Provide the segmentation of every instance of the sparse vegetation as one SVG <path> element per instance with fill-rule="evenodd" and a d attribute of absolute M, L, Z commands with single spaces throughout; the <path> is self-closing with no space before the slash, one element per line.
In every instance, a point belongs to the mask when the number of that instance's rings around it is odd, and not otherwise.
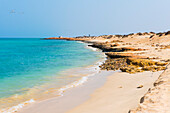
<path fill-rule="evenodd" d="M 164 34 L 166 35 L 170 35 L 170 31 L 168 31 Z"/>
<path fill-rule="evenodd" d="M 143 34 L 140 32 L 138 33 L 136 34 L 140 36 Z"/>

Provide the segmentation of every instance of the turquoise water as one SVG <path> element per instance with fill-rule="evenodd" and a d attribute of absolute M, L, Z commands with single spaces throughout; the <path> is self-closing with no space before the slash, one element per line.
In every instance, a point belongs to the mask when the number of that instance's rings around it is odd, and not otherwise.
<path fill-rule="evenodd" d="M 93 51 L 89 49 L 85 49 L 85 44 L 81 43 L 78 43 L 74 41 L 55 40 L 51 40 L 31 39 L 19 39 L 1 38 L 0 41 L 0 98 L 5 98 L 18 94 L 22 94 L 27 91 L 23 90 L 24 89 L 30 88 L 41 85 L 47 82 L 49 82 L 51 77 L 58 76 L 63 76 L 59 73 L 62 71 L 73 68 L 86 66 L 92 64 L 101 58 L 101 54 L 98 52 L 93 52 Z"/>

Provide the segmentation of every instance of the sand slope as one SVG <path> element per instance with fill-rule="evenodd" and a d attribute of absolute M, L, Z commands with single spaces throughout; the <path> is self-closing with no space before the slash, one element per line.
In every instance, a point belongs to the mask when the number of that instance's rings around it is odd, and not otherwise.
<path fill-rule="evenodd" d="M 67 113 L 127 113 L 129 110 L 130 109 L 137 107 L 141 97 L 148 91 L 148 88 L 152 87 L 154 82 L 159 76 L 162 73 L 160 72 L 144 72 L 142 73 L 135 74 L 121 73 L 117 73 L 111 76 L 109 76 L 105 85 L 99 89 L 96 90 L 95 93 L 92 94 L 90 99 L 84 103 L 70 111 Z M 139 89 L 137 87 L 141 85 L 145 86 L 144 87 Z"/>

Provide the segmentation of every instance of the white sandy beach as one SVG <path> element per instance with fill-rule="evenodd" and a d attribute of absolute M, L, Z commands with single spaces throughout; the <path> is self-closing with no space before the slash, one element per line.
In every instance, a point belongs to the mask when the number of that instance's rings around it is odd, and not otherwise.
<path fill-rule="evenodd" d="M 149 88 L 153 86 L 153 82 L 158 78 L 161 72 L 154 72 L 156 73 L 150 72 L 142 72 L 144 73 L 133 74 L 121 73 L 117 73 L 111 76 L 109 76 L 105 85 L 98 89 L 92 94 L 90 99 L 79 106 L 69 111 L 68 113 L 128 113 L 129 109 L 131 109 L 137 107 L 138 103 L 140 102 L 140 98 L 147 92 Z M 136 88 L 141 85 L 142 85 L 145 87 L 137 89 L 139 88 Z"/>
<path fill-rule="evenodd" d="M 153 82 L 157 79 L 161 72 L 146 72 L 135 74 L 121 73 L 119 72 L 113 73 L 113 71 L 103 71 L 96 76 L 89 78 L 89 81 L 80 86 L 73 88 L 69 90 L 64 93 L 64 96 L 58 98 L 54 98 L 35 103 L 27 106 L 20 110 L 18 113 L 48 113 L 66 113 L 64 112 L 73 113 L 105 113 L 103 112 L 112 113 L 127 113 L 129 109 L 131 109 L 137 107 L 141 97 L 145 94 L 150 87 L 152 87 Z M 144 87 L 139 89 L 137 87 L 141 85 L 145 86 Z M 107 80 L 105 80 L 106 78 L 107 76 Z"/>

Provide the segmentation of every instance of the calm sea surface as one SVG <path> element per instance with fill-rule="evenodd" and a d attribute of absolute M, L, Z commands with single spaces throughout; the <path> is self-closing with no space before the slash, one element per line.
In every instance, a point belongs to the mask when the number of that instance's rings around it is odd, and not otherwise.
<path fill-rule="evenodd" d="M 9 98 L 12 96 L 17 95 L 22 95 L 28 92 L 28 89 L 30 89 L 34 87 L 49 83 L 49 82 L 53 81 L 60 86 L 62 86 L 65 77 L 70 76 L 70 74 L 67 75 L 59 74 L 65 70 L 81 67 L 87 66 L 92 64 L 98 61 L 101 57 L 101 53 L 99 52 L 95 52 L 90 49 L 85 48 L 86 45 L 82 43 L 78 43 L 74 41 L 54 40 L 43 40 L 35 38 L 26 39 L 22 38 L 0 38 L 0 99 Z M 69 77 L 67 79 L 69 82 Z M 62 76 L 64 76 L 63 78 L 62 80 Z M 56 79 L 51 79 L 54 78 Z"/>

